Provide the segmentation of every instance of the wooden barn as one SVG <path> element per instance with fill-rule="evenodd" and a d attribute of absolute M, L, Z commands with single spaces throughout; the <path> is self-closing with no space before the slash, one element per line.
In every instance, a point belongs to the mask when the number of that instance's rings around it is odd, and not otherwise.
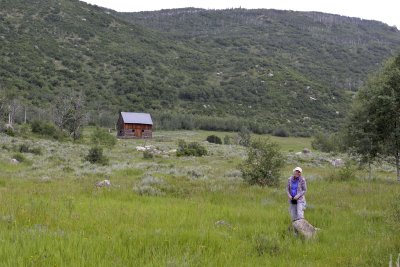
<path fill-rule="evenodd" d="M 122 112 L 120 112 L 119 118 L 117 124 L 117 138 L 152 138 L 152 133 L 153 123 L 150 114 L 146 113 Z"/>

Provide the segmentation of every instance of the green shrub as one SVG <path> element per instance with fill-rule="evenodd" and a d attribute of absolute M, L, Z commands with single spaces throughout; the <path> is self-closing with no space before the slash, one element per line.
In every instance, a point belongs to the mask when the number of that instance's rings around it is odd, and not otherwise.
<path fill-rule="evenodd" d="M 178 157 L 181 156 L 202 156 L 207 154 L 208 153 L 205 147 L 200 144 L 197 142 L 186 143 L 184 140 L 179 140 L 178 143 L 178 148 L 176 154 Z"/>
<path fill-rule="evenodd" d="M 284 164 L 284 158 L 280 151 L 279 146 L 275 143 L 270 142 L 268 139 L 264 140 L 259 139 L 252 142 L 249 147 L 247 152 L 248 156 L 244 163 L 241 164 L 240 167 L 242 174 L 243 179 L 247 182 L 252 185 L 269 186 L 279 186 L 279 181 L 280 171 Z"/>
<path fill-rule="evenodd" d="M 31 124 L 31 130 L 34 134 L 35 133 L 42 135 L 53 136 L 56 130 L 56 127 L 53 125 L 52 124 L 37 120 L 34 120 Z"/>
<path fill-rule="evenodd" d="M 226 145 L 230 145 L 231 143 L 231 137 L 227 135 L 225 135 L 224 138 L 224 144 Z"/>
<path fill-rule="evenodd" d="M 327 176 L 327 180 L 332 181 L 348 181 L 356 179 L 356 175 L 357 169 L 356 165 L 352 162 L 351 161 L 347 161 L 344 165 L 344 166 L 339 168 L 335 168 L 330 171 Z"/>
<path fill-rule="evenodd" d="M 35 148 L 31 148 L 29 149 L 29 153 L 31 153 L 37 155 L 41 155 L 42 153 L 42 152 L 41 148 L 37 147 Z"/>
<path fill-rule="evenodd" d="M 152 159 L 153 157 L 153 153 L 147 150 L 143 151 L 143 158 L 148 159 Z"/>
<path fill-rule="evenodd" d="M 31 129 L 32 133 L 35 133 L 44 136 L 52 138 L 56 140 L 62 140 L 66 138 L 67 138 L 67 134 L 65 133 L 61 130 L 57 128 L 54 124 L 42 121 L 36 120 L 34 120 L 31 124 Z"/>
<path fill-rule="evenodd" d="M 241 128 L 238 134 L 237 139 L 239 145 L 247 147 L 250 145 L 251 141 L 251 132 L 246 128 Z"/>
<path fill-rule="evenodd" d="M 96 127 L 91 136 L 91 143 L 95 146 L 105 146 L 110 148 L 114 146 L 116 146 L 115 145 L 117 141 L 116 137 L 110 134 L 102 128 Z"/>
<path fill-rule="evenodd" d="M 273 136 L 284 137 L 289 137 L 289 133 L 284 129 L 275 129 L 272 134 Z"/>
<path fill-rule="evenodd" d="M 17 160 L 19 162 L 25 162 L 27 161 L 26 157 L 22 154 L 21 153 L 17 153 L 13 155 L 13 158 Z"/>
<path fill-rule="evenodd" d="M 220 144 L 222 144 L 222 142 L 221 138 L 215 135 L 211 135 L 207 137 L 206 140 L 211 143 Z"/>
<path fill-rule="evenodd" d="M 88 161 L 93 164 L 97 164 L 106 165 L 108 164 L 108 158 L 106 158 L 103 154 L 103 149 L 100 147 L 92 147 L 89 151 L 88 155 L 85 156 L 85 160 Z"/>
<path fill-rule="evenodd" d="M 14 137 L 15 136 L 15 132 L 14 129 L 13 129 L 10 127 L 9 127 L 4 130 L 5 134 L 8 134 L 6 135 Z"/>
<path fill-rule="evenodd" d="M 323 152 L 337 152 L 344 151 L 343 138 L 342 138 L 337 134 L 325 134 L 320 132 L 313 136 L 313 139 L 311 143 L 312 148 Z"/>
<path fill-rule="evenodd" d="M 28 138 L 31 131 L 30 125 L 25 123 L 23 124 L 18 126 L 16 129 L 18 133 L 18 135 L 19 135 L 25 138 Z"/>
<path fill-rule="evenodd" d="M 21 153 L 29 153 L 29 145 L 25 144 L 21 144 L 19 147 L 18 151 Z"/>
<path fill-rule="evenodd" d="M 2 143 L 1 148 L 8 151 L 9 149 L 10 151 L 10 147 L 5 144 L 3 144 Z"/>
<path fill-rule="evenodd" d="M 29 148 L 31 147 L 27 144 L 20 144 L 18 148 L 17 149 L 18 152 L 23 153 L 30 153 L 38 155 L 41 155 L 42 153 L 41 149 L 39 148 Z"/>

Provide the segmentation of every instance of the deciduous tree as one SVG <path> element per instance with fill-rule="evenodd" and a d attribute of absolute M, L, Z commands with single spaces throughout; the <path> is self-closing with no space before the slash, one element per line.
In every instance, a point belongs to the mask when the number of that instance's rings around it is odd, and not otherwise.
<path fill-rule="evenodd" d="M 374 159 L 384 156 L 386 160 L 395 164 L 397 172 L 397 178 L 400 182 L 400 53 L 398 56 L 386 63 L 383 69 L 372 77 L 364 88 L 360 89 L 353 105 L 352 111 L 349 116 L 347 129 L 350 146 L 359 154 L 369 162 Z"/>
<path fill-rule="evenodd" d="M 271 142 L 267 140 L 256 139 L 250 143 L 250 145 L 248 148 L 248 156 L 244 163 L 240 167 L 243 177 L 245 181 L 252 185 L 269 186 L 279 186 L 279 181 L 280 171 L 284 164 L 284 159 L 279 147 L 276 143 Z"/>
<path fill-rule="evenodd" d="M 85 103 L 85 99 L 83 93 L 77 93 L 69 92 L 61 95 L 56 99 L 54 109 L 54 120 L 56 125 L 60 128 L 67 131 L 72 136 L 74 140 L 78 139 L 80 137 L 80 133 L 81 127 L 84 123 L 86 118 Z"/>

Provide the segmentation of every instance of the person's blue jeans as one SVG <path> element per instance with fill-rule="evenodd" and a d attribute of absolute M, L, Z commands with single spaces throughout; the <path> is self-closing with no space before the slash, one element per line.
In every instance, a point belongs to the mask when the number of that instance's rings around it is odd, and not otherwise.
<path fill-rule="evenodd" d="M 293 222 L 294 221 L 300 219 L 304 219 L 304 212 L 306 205 L 306 203 L 304 202 L 299 202 L 296 204 L 291 204 L 290 202 L 289 211 L 290 215 Z"/>

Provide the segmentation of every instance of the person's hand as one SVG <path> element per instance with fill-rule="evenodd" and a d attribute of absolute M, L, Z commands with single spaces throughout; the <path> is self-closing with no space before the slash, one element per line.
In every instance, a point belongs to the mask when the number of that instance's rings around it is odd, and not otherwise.
<path fill-rule="evenodd" d="M 296 196 L 291 199 L 295 200 L 298 200 L 298 197 Z"/>

